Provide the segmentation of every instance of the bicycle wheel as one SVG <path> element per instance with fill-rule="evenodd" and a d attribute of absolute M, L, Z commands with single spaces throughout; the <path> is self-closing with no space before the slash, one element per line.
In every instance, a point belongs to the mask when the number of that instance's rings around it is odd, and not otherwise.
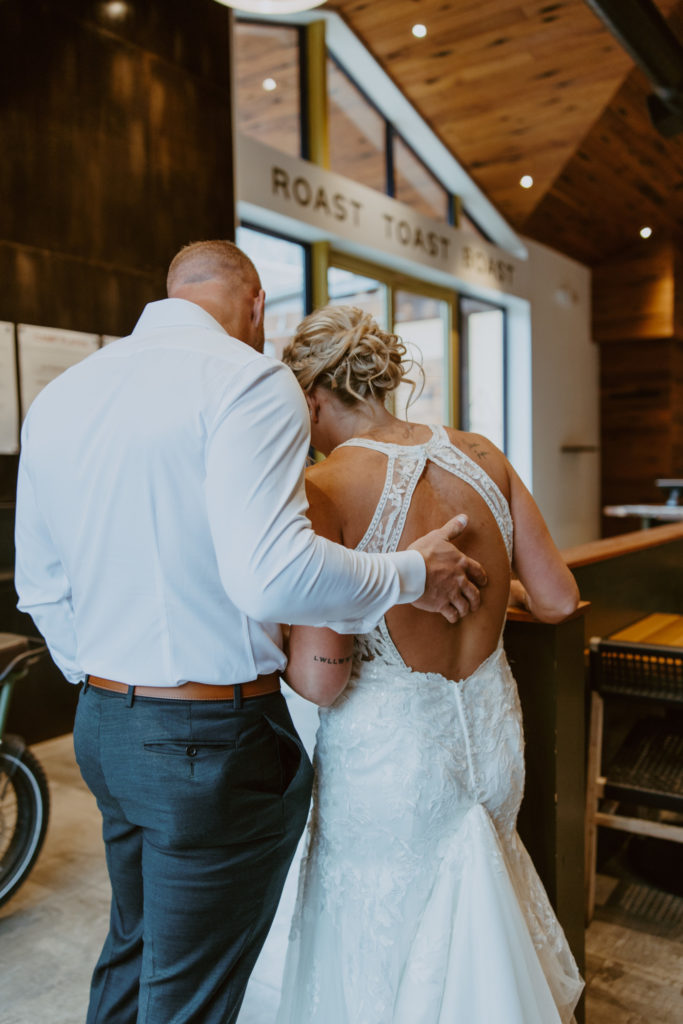
<path fill-rule="evenodd" d="M 46 776 L 39 762 L 29 749 L 9 737 L 4 737 L 0 749 L 0 905 L 4 904 L 16 891 L 28 875 L 41 849 L 45 836 L 49 814 L 49 793 Z"/>

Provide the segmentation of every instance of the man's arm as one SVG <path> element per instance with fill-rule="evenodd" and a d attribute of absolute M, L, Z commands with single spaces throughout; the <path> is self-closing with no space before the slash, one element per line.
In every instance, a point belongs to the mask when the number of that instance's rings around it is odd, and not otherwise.
<path fill-rule="evenodd" d="M 307 518 L 303 471 L 310 440 L 305 400 L 290 370 L 282 365 L 266 359 L 250 363 L 212 428 L 207 450 L 206 493 L 211 527 L 223 585 L 234 604 L 253 619 L 330 627 L 341 633 L 369 631 L 393 604 L 417 601 L 441 612 L 447 604 L 456 618 L 450 600 L 462 597 L 461 574 L 463 556 L 436 532 L 410 550 L 389 555 L 371 555 L 350 551 L 314 534 Z"/>
<path fill-rule="evenodd" d="M 19 464 L 16 509 L 15 538 L 16 552 L 15 585 L 19 597 L 18 608 L 30 615 L 46 641 L 54 662 L 70 682 L 76 683 L 82 680 L 85 674 L 77 662 L 77 645 L 74 627 L 70 584 L 38 505 L 27 462 L 25 442 Z"/>

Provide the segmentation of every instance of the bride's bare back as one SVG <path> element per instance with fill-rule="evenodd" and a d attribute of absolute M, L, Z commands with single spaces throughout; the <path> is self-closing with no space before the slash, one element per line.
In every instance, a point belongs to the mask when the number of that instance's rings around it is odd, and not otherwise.
<path fill-rule="evenodd" d="M 451 679 L 460 679 L 470 674 L 496 647 L 504 620 L 510 586 L 510 565 L 501 531 L 487 503 L 469 483 L 428 459 L 413 493 L 397 549 L 401 550 L 457 513 L 468 514 L 468 528 L 457 541 L 459 548 L 486 567 L 489 583 L 481 592 L 481 608 L 458 623 L 450 624 L 442 617 L 418 610 L 411 605 L 398 605 L 385 618 L 392 638 L 404 661 L 418 671 L 437 672 Z M 314 517 L 323 505 L 336 507 L 341 534 L 339 538 L 346 547 L 355 548 L 363 538 L 380 501 L 387 473 L 387 453 L 351 445 L 337 448 L 326 461 L 309 471 L 307 487 Z M 504 460 L 494 448 L 473 435 L 451 430 L 447 433 L 452 443 L 477 465 L 482 467 L 509 502 L 510 487 Z M 398 424 L 398 429 L 374 432 L 371 440 L 401 446 L 409 455 L 411 449 L 431 439 L 431 429 L 420 425 L 412 425 L 411 444 L 406 446 L 404 424 Z"/>

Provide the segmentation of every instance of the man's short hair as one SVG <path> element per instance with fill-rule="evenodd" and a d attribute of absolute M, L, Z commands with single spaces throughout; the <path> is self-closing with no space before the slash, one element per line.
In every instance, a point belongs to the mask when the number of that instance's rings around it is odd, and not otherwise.
<path fill-rule="evenodd" d="M 182 286 L 223 278 L 236 276 L 241 278 L 245 284 L 255 284 L 260 287 L 259 275 L 251 259 L 235 244 L 226 240 L 211 240 L 192 243 L 185 246 L 177 253 L 171 262 L 167 276 L 167 291 L 169 295 Z"/>

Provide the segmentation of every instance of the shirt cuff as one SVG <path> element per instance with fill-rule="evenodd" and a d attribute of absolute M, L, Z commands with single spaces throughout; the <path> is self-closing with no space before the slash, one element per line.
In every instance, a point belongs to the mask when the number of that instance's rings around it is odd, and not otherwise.
<path fill-rule="evenodd" d="M 404 604 L 411 603 L 419 599 L 425 591 L 426 579 L 426 564 L 422 555 L 417 551 L 409 551 L 394 552 L 391 556 L 397 570 L 399 580 L 400 592 L 397 604 Z"/>

